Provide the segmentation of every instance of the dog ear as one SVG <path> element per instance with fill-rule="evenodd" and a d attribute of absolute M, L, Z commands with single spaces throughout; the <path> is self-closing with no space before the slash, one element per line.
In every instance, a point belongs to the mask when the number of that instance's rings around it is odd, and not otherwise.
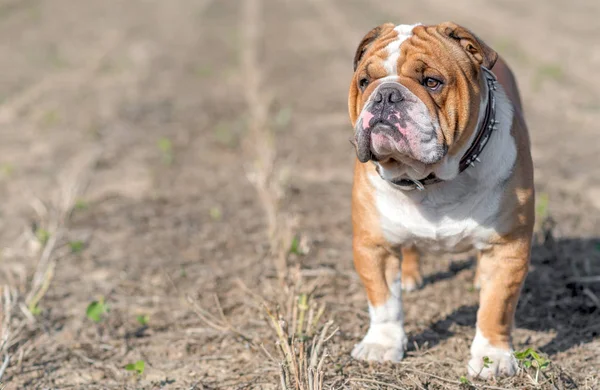
<path fill-rule="evenodd" d="M 462 47 L 472 60 L 481 66 L 491 69 L 495 63 L 498 57 L 497 53 L 477 37 L 477 36 L 467 29 L 452 22 L 446 22 L 437 26 L 437 31 L 441 34 L 446 36 L 454 40 Z"/>
<path fill-rule="evenodd" d="M 384 29 L 389 26 L 394 26 L 390 23 L 386 23 L 388 24 L 383 24 L 374 28 L 365 35 L 358 46 L 355 53 L 353 64 L 353 69 L 355 72 L 357 68 L 365 53 L 373 42 L 376 40 Z"/>

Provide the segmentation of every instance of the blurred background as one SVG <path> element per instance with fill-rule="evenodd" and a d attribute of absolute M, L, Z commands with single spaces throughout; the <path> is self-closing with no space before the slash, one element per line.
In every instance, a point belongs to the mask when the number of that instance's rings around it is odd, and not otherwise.
<path fill-rule="evenodd" d="M 538 221 L 532 268 L 517 313 L 516 349 L 535 348 L 553 361 L 540 388 L 598 388 L 600 360 L 600 173 L 598 137 L 600 129 L 600 2 L 596 1 L 442 0 L 369 1 L 355 0 L 0 0 L 0 237 L 2 248 L 0 260 L 0 381 L 11 388 L 279 388 L 277 338 L 263 304 L 292 319 L 297 296 L 309 296 L 314 307 L 325 306 L 321 322 L 331 319 L 340 328 L 327 347 L 329 356 L 322 367 L 326 388 L 385 388 L 385 383 L 412 388 L 458 388 L 474 332 L 477 293 L 472 287 L 473 271 L 471 258 L 431 258 L 424 263 L 427 286 L 405 297 L 406 326 L 411 345 L 404 365 L 370 365 L 351 361 L 349 352 L 368 327 L 366 300 L 351 259 L 350 192 L 354 153 L 348 141 L 352 133 L 347 113 L 347 93 L 355 48 L 366 31 L 383 22 L 432 24 L 450 20 L 468 27 L 505 58 L 518 78 L 533 145 Z M 507 388 L 533 388 L 533 375 L 524 374 L 499 384 Z M 433 372 L 447 381 L 426 375 Z"/>

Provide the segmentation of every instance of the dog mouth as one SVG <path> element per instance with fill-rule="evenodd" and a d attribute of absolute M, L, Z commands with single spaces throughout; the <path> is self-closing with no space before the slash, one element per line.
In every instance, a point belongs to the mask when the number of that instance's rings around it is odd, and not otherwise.
<path fill-rule="evenodd" d="M 364 163 L 370 161 L 378 162 L 381 161 L 385 161 L 391 158 L 390 154 L 393 149 L 393 144 L 400 141 L 403 135 L 393 129 L 393 124 L 388 121 L 378 118 L 374 118 L 369 124 L 367 128 L 363 128 L 362 130 L 357 132 L 352 143 L 355 147 L 357 156 L 360 162 Z M 388 150 L 391 152 L 383 154 L 377 151 L 373 143 L 373 137 L 385 138 L 389 144 Z"/>
<path fill-rule="evenodd" d="M 357 124 L 354 137 L 351 142 L 354 146 L 358 160 L 363 164 L 369 161 L 384 162 L 389 159 L 393 159 L 402 164 L 411 166 L 430 165 L 440 162 L 447 150 L 445 145 L 439 145 L 435 139 L 434 134 L 425 136 L 416 131 L 410 132 L 400 129 L 392 122 L 384 118 L 375 116 L 370 119 L 365 127 L 362 121 Z"/>

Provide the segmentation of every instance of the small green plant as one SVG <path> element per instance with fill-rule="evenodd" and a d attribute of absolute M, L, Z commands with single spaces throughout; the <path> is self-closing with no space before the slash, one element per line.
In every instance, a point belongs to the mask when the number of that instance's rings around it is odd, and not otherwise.
<path fill-rule="evenodd" d="M 104 301 L 104 297 L 100 297 L 98 301 L 93 301 L 87 306 L 86 313 L 87 318 L 96 323 L 98 323 L 101 321 L 102 317 L 108 310 L 108 308 Z"/>
<path fill-rule="evenodd" d="M 89 205 L 85 200 L 81 199 L 77 199 L 75 203 L 74 208 L 77 210 L 84 210 L 88 208 L 89 206 Z"/>
<path fill-rule="evenodd" d="M 493 361 L 487 356 L 484 356 L 483 359 L 483 363 L 485 368 L 489 368 L 492 363 L 493 365 Z"/>
<path fill-rule="evenodd" d="M 142 326 L 147 326 L 149 321 L 149 315 L 138 315 L 136 318 L 137 322 Z"/>
<path fill-rule="evenodd" d="M 158 140 L 157 145 L 160 151 L 161 151 L 163 164 L 167 165 L 171 165 L 173 162 L 174 156 L 172 143 L 170 139 L 166 137 L 163 137 Z"/>
<path fill-rule="evenodd" d="M 77 240 L 69 242 L 69 246 L 71 251 L 71 253 L 75 254 L 79 253 L 83 250 L 85 245 L 83 241 L 79 240 Z"/>
<path fill-rule="evenodd" d="M 145 367 L 145 363 L 143 360 L 139 360 L 134 363 L 127 364 L 124 368 L 128 371 L 135 371 L 138 375 L 142 375 L 144 373 Z"/>
<path fill-rule="evenodd" d="M 526 349 L 526 350 L 514 353 L 514 357 L 526 368 L 530 368 L 532 367 L 536 369 L 536 372 L 534 381 L 537 385 L 540 371 L 545 370 L 548 366 L 550 364 L 550 360 L 540 356 L 538 352 L 531 348 Z"/>
<path fill-rule="evenodd" d="M 212 220 L 217 221 L 221 219 L 222 217 L 222 213 L 221 209 L 217 206 L 213 207 L 212 207 L 209 212 Z"/>
<path fill-rule="evenodd" d="M 32 315 L 36 316 L 40 314 L 41 314 L 41 310 L 37 304 L 33 304 L 28 307 L 28 309 Z"/>
<path fill-rule="evenodd" d="M 42 228 L 37 228 L 35 234 L 39 242 L 43 245 L 45 245 L 48 241 L 50 238 L 50 232 Z"/>
<path fill-rule="evenodd" d="M 469 385 L 470 387 L 471 383 L 465 376 L 461 376 L 459 379 L 460 383 L 465 385 Z"/>
<path fill-rule="evenodd" d="M 14 170 L 14 166 L 12 164 L 8 163 L 4 163 L 0 164 L 0 174 L 5 177 L 9 177 L 13 174 Z"/>
<path fill-rule="evenodd" d="M 549 197 L 547 193 L 542 193 L 538 195 L 535 209 L 536 219 L 540 221 L 541 223 L 546 217 L 547 219 L 548 213 Z"/>
<path fill-rule="evenodd" d="M 298 255 L 302 254 L 300 248 L 300 241 L 296 235 L 292 240 L 289 251 L 289 253 Z"/>

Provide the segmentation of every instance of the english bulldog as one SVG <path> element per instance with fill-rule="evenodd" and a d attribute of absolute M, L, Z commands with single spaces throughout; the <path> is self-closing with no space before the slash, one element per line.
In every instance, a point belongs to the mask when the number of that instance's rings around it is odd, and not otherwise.
<path fill-rule="evenodd" d="M 466 28 L 450 22 L 437 25 L 405 25 L 383 24 L 368 32 L 358 46 L 354 59 L 354 74 L 350 85 L 348 105 L 354 133 L 356 156 L 352 201 L 353 245 L 354 263 L 366 290 L 369 306 L 370 326 L 362 341 L 353 348 L 352 355 L 356 359 L 376 361 L 400 361 L 408 342 L 403 326 L 401 290 L 413 290 L 423 283 L 418 261 L 422 253 L 462 252 L 474 249 L 478 252 L 475 284 L 481 289 L 475 336 L 471 346 L 467 370 L 474 377 L 510 376 L 516 374 L 517 364 L 512 352 L 511 333 L 515 310 L 522 285 L 528 271 L 534 216 L 533 172 L 528 133 L 514 76 L 498 54 Z"/>

